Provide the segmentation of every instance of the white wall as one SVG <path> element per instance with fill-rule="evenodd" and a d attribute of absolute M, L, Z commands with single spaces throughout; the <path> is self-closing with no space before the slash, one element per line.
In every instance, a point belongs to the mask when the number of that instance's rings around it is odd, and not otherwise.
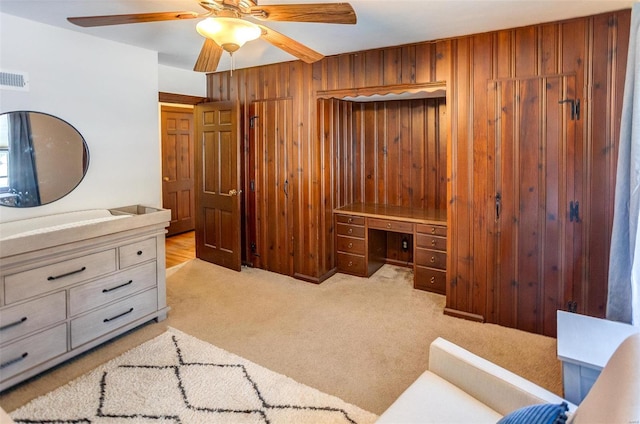
<path fill-rule="evenodd" d="M 160 156 L 158 102 L 159 82 L 157 52 L 105 40 L 0 13 L 0 70 L 23 71 L 29 74 L 30 88 L 28 92 L 0 90 L 0 113 L 15 110 L 34 110 L 54 115 L 70 123 L 83 135 L 88 145 L 90 154 L 89 170 L 83 181 L 73 192 L 62 199 L 45 206 L 19 209 L 0 206 L 0 222 L 88 208 L 108 208 L 136 204 L 161 206 L 161 161 Z"/>
<path fill-rule="evenodd" d="M 159 91 L 163 92 L 188 95 L 203 97 L 207 97 L 206 88 L 206 74 L 198 72 L 190 71 L 163 65 L 159 65 Z"/>

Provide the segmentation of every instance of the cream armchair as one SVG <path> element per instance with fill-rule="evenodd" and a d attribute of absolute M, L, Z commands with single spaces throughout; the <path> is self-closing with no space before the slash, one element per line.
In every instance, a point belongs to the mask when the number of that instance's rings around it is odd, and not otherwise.
<path fill-rule="evenodd" d="M 378 423 L 408 424 L 413 423 L 495 423 L 519 408 L 537 404 L 556 404 L 567 403 L 569 420 L 571 424 L 594 423 L 640 423 L 640 333 L 625 340 L 614 353 L 587 396 L 578 407 L 541 387 L 462 348 L 441 338 L 436 339 L 430 347 L 429 368 L 380 416 Z"/>

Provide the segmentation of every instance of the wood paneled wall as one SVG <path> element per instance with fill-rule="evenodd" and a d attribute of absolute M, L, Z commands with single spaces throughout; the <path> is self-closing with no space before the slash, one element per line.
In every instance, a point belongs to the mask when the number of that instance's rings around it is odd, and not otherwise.
<path fill-rule="evenodd" d="M 344 105 L 317 101 L 317 91 L 444 81 L 447 89 L 446 118 L 439 120 L 448 135 L 447 146 L 448 274 L 447 309 L 495 323 L 496 308 L 495 275 L 496 261 L 494 218 L 495 172 L 496 166 L 494 152 L 488 143 L 487 84 L 489 80 L 558 74 L 574 74 L 582 101 L 583 117 L 577 131 L 584 141 L 589 185 L 585 187 L 589 227 L 580 244 L 589 258 L 582 273 L 585 282 L 580 301 L 580 312 L 600 316 L 604 313 L 618 136 L 630 19 L 630 10 L 590 17 L 431 42 L 333 56 L 311 65 L 295 62 L 274 65 L 209 75 L 207 81 L 209 99 L 238 101 L 246 112 L 251 102 L 279 98 L 291 98 L 293 102 L 292 162 L 295 166 L 291 186 L 295 193 L 295 203 L 292 208 L 294 234 L 294 275 L 312 281 L 321 281 L 333 272 L 335 262 L 331 213 L 335 206 L 358 196 L 385 198 L 384 190 L 367 188 L 367 182 L 350 183 L 364 175 L 339 172 L 336 160 L 341 145 L 336 140 L 345 140 L 357 129 L 332 129 L 328 114 L 369 115 Z M 345 164 L 347 151 L 341 150 L 340 164 Z M 607 165 L 593 167 L 593 161 Z M 401 180 L 393 184 L 407 184 Z"/>

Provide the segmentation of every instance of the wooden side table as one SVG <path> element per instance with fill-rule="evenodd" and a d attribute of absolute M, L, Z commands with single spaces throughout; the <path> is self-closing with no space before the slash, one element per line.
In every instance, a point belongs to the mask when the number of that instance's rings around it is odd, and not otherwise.
<path fill-rule="evenodd" d="M 602 370 L 615 350 L 626 338 L 632 334 L 640 332 L 640 327 L 635 327 L 628 324 L 562 311 L 557 311 L 557 356 L 562 361 L 564 398 L 577 405 L 584 399 Z"/>

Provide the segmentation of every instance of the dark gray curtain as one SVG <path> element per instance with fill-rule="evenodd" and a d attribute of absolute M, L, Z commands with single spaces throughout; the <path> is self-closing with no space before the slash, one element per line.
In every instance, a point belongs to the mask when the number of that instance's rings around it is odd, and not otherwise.
<path fill-rule="evenodd" d="M 17 112 L 8 115 L 9 147 L 9 171 L 8 171 L 10 191 L 17 195 L 15 201 L 17 206 L 27 207 L 40 205 L 40 198 L 35 158 L 35 153 L 31 133 L 31 128 L 29 112 Z"/>
<path fill-rule="evenodd" d="M 608 287 L 607 319 L 628 323 L 640 327 L 640 154 L 640 3 L 635 3 L 632 10 L 631 27 L 621 123 L 613 224 L 610 257 Z"/>

